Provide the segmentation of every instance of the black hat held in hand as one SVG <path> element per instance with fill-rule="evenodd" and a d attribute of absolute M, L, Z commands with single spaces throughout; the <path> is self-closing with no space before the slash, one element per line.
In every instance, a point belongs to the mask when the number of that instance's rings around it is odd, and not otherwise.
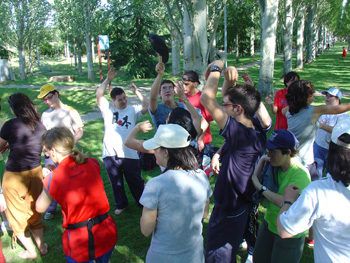
<path fill-rule="evenodd" d="M 159 36 L 155 34 L 149 34 L 149 39 L 151 43 L 152 47 L 162 58 L 162 62 L 165 63 L 168 61 L 169 57 L 169 52 L 164 40 Z"/>

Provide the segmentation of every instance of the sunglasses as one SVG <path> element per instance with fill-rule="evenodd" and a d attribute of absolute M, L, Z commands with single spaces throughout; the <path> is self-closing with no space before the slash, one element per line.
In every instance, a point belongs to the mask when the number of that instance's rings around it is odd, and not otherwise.
<path fill-rule="evenodd" d="M 231 106 L 241 106 L 238 104 L 226 103 L 222 103 L 221 105 L 222 107 Z"/>

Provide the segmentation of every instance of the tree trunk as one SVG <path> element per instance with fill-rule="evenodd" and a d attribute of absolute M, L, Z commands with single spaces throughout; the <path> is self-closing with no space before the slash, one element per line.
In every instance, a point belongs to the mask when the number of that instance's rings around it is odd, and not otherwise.
<path fill-rule="evenodd" d="M 315 57 L 314 39 L 315 39 L 314 32 L 314 11 L 315 13 L 314 7 L 311 3 L 308 7 L 307 16 L 307 47 L 306 62 L 308 63 L 312 63 L 313 57 L 314 55 Z"/>
<path fill-rule="evenodd" d="M 299 69 L 303 69 L 303 61 L 304 57 L 303 52 L 304 42 L 304 38 L 305 18 L 305 10 L 303 6 L 299 11 L 298 18 L 297 34 L 296 47 L 296 68 Z"/>
<path fill-rule="evenodd" d="M 254 44 L 255 38 L 255 30 L 253 25 L 250 29 L 250 57 L 253 58 L 254 58 L 255 54 L 255 48 Z M 255 17 L 254 11 L 254 9 L 251 15 L 251 20 L 254 21 L 254 15 Z"/>
<path fill-rule="evenodd" d="M 79 76 L 83 76 L 82 65 L 82 55 L 81 57 L 82 51 L 82 44 L 80 41 L 78 44 L 78 74 Z"/>
<path fill-rule="evenodd" d="M 85 14 L 86 14 L 85 19 L 85 41 L 87 56 L 88 79 L 90 81 L 95 81 L 94 73 L 93 68 L 92 51 L 91 42 L 91 38 L 90 17 L 90 13 L 89 0 L 85 0 L 84 2 Z"/>
<path fill-rule="evenodd" d="M 77 53 L 76 44 L 74 44 L 74 55 L 75 69 L 78 69 L 77 57 Z"/>
<path fill-rule="evenodd" d="M 22 13 L 22 9 L 24 9 L 23 5 L 19 2 L 17 13 L 16 11 L 17 29 L 16 31 L 17 35 L 17 47 L 18 51 L 19 63 L 20 79 L 22 80 L 27 79 L 26 72 L 25 62 L 24 47 L 24 35 L 23 37 L 24 31 L 24 22 Z"/>
<path fill-rule="evenodd" d="M 180 44 L 178 39 L 176 35 L 173 31 L 171 31 L 172 47 L 171 57 L 172 59 L 172 75 L 175 76 L 180 76 L 181 74 L 180 54 Z"/>
<path fill-rule="evenodd" d="M 211 62 L 217 59 L 217 52 L 216 39 L 217 39 L 215 36 L 210 46 L 209 59 L 210 63 Z"/>
<path fill-rule="evenodd" d="M 66 42 L 66 46 L 65 44 L 66 48 L 65 52 L 66 54 L 66 60 L 69 61 L 70 57 L 69 46 L 69 42 L 67 38 Z"/>
<path fill-rule="evenodd" d="M 261 46 L 260 67 L 258 89 L 263 97 L 270 94 L 273 94 L 273 82 L 274 60 L 276 44 L 276 30 L 277 26 L 278 6 L 278 0 L 271 0 L 269 1 L 259 0 L 259 5 L 261 13 Z"/>
<path fill-rule="evenodd" d="M 235 59 L 236 63 L 239 63 L 239 41 L 238 32 L 236 32 L 235 41 Z"/>
<path fill-rule="evenodd" d="M 197 72 L 199 76 L 202 83 L 204 83 L 204 75 L 207 64 L 208 56 L 207 20 L 207 6 L 205 0 L 191 0 L 191 7 L 187 7 L 184 12 L 183 25 L 183 65 L 184 71 L 193 70 Z"/>
<path fill-rule="evenodd" d="M 293 19 L 292 4 L 292 0 L 284 0 L 285 8 L 285 21 L 283 33 L 283 52 L 284 58 L 283 71 L 283 75 L 287 74 L 288 72 L 292 71 L 292 52 L 293 32 Z"/>

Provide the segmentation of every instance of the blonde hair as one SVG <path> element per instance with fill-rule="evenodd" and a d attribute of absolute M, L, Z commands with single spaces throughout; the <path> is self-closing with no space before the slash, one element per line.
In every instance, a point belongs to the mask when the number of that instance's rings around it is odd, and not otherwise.
<path fill-rule="evenodd" d="M 71 132 L 68 128 L 64 127 L 54 127 L 43 134 L 41 141 L 42 146 L 49 150 L 53 148 L 59 153 L 64 156 L 71 156 L 74 160 L 77 165 L 85 163 L 88 161 L 88 156 L 74 148 L 74 138 Z"/>

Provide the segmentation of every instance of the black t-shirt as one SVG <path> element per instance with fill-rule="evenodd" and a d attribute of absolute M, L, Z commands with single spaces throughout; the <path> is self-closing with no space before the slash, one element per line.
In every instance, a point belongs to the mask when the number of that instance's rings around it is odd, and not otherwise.
<path fill-rule="evenodd" d="M 46 129 L 44 125 L 39 121 L 37 121 L 36 127 L 33 133 L 30 130 L 19 118 L 15 118 L 8 121 L 4 124 L 2 128 L 0 133 L 0 137 L 8 142 L 10 147 L 10 151 L 7 163 L 6 164 L 6 170 L 13 172 L 20 172 L 30 170 L 35 168 L 41 165 L 41 154 L 42 150 L 41 141 L 41 136 L 45 133 Z"/>

